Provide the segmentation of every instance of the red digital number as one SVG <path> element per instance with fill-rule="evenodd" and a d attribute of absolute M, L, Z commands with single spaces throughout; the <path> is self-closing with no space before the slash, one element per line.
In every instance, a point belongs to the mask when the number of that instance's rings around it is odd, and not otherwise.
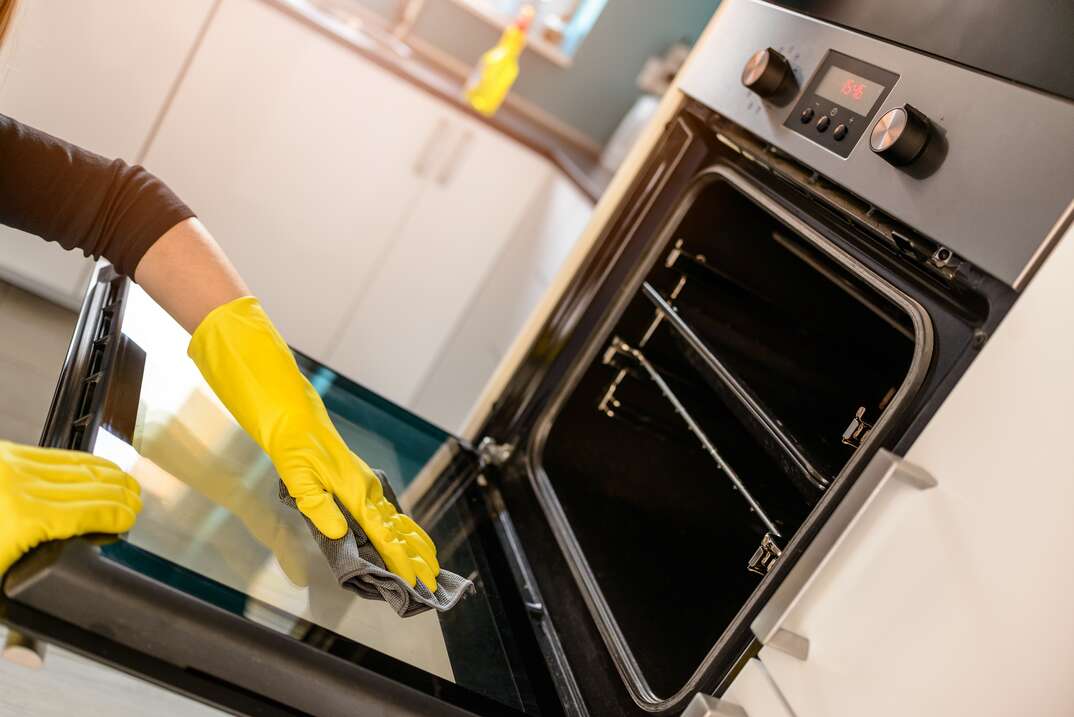
<path fill-rule="evenodd" d="M 856 100 L 860 100 L 863 98 L 866 87 L 864 83 L 858 83 L 851 79 L 846 79 L 841 88 L 841 93 Z"/>

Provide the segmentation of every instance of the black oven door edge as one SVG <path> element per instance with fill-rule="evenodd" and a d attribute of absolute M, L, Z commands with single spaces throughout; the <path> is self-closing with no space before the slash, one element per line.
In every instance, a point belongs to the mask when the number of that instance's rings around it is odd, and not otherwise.
<path fill-rule="evenodd" d="M 370 670 L 344 662 L 300 642 L 144 576 L 102 556 L 101 546 L 85 538 L 46 544 L 25 557 L 5 576 L 3 621 L 55 641 L 207 703 L 243 714 L 362 714 L 388 710 L 401 715 L 455 715 L 472 714 Z"/>
<path fill-rule="evenodd" d="M 0 604 L 0 621 L 35 638 L 64 647 L 192 698 L 238 714 L 303 714 L 347 716 L 370 713 L 409 715 L 522 715 L 498 702 L 455 688 L 454 684 L 383 656 L 380 661 L 398 672 L 386 674 L 341 660 L 316 648 L 174 588 L 107 558 L 102 552 L 113 540 L 90 537 L 46 543 L 22 558 L 5 576 Z M 532 624 L 536 645 L 529 662 L 543 658 L 550 673 L 545 682 L 542 715 L 561 712 L 569 717 L 588 714 L 522 553 L 509 516 L 503 511 L 494 517 L 495 536 L 506 548 L 494 557 L 497 576 L 519 580 L 518 614 L 512 616 L 515 626 Z M 474 497 L 493 508 L 486 495 Z M 409 686 L 406 681 L 416 682 L 422 689 Z"/>

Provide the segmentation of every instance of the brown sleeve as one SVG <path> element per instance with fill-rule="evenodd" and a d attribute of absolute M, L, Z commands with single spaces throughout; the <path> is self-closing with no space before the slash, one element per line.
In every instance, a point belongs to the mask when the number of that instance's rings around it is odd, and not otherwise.
<path fill-rule="evenodd" d="M 195 215 L 165 184 L 140 166 L 105 158 L 0 115 L 0 222 L 57 243 L 67 249 L 79 248 L 88 256 L 108 258 L 120 273 L 131 276 L 142 257 L 159 237 L 179 222 Z"/>

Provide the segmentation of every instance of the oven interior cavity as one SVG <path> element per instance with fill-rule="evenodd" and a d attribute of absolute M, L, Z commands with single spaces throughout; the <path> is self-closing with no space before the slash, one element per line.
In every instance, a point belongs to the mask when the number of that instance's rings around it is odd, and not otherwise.
<path fill-rule="evenodd" d="M 812 508 L 866 440 L 908 376 L 915 349 L 915 325 L 903 309 L 862 277 L 854 264 L 833 257 L 724 178 L 714 178 L 695 191 L 651 270 L 554 419 L 540 460 L 572 532 L 595 583 L 597 598 L 605 603 L 649 688 L 660 697 L 670 696 L 686 684 Z"/>

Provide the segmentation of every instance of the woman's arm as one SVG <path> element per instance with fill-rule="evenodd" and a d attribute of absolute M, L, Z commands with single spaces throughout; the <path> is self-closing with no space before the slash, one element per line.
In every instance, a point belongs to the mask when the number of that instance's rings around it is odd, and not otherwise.
<path fill-rule="evenodd" d="M 191 333 L 213 308 L 250 293 L 227 257 L 192 212 L 166 185 L 141 167 L 99 156 L 0 114 L 0 222 L 58 243 L 66 249 L 80 249 L 88 256 L 108 258 L 120 273 L 131 275 L 171 315 Z"/>
<path fill-rule="evenodd" d="M 189 218 L 171 228 L 150 247 L 136 267 L 134 277 L 153 299 L 189 332 L 193 333 L 207 315 L 214 309 L 241 297 L 251 295 L 249 290 L 220 247 L 197 218 Z"/>
<path fill-rule="evenodd" d="M 118 159 L 110 160 L 11 119 L 0 114 L 0 222 L 61 245 L 66 249 L 79 249 L 87 256 L 107 258 L 120 273 L 130 276 L 150 247 L 168 231 L 195 214 L 166 185 L 143 168 Z"/>

